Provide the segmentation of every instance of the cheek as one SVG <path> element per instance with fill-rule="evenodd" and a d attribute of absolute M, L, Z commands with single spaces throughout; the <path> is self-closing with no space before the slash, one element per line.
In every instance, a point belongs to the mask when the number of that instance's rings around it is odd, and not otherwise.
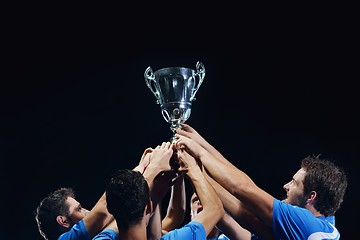
<path fill-rule="evenodd" d="M 85 213 L 83 212 L 78 212 L 74 214 L 71 216 L 73 222 L 76 223 L 83 219 L 85 217 Z"/>
<path fill-rule="evenodd" d="M 289 197 L 293 200 L 291 201 L 298 202 L 301 197 L 302 199 L 302 192 L 295 188 L 290 191 L 289 192 Z"/>

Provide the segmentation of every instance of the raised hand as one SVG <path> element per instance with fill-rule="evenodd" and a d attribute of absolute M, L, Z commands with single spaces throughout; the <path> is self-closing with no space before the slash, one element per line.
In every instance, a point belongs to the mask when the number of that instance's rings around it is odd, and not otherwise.
<path fill-rule="evenodd" d="M 193 128 L 190 125 L 186 124 L 182 124 L 182 130 L 181 128 L 177 128 L 176 130 L 177 136 L 180 135 L 187 137 L 193 140 L 199 144 L 205 149 L 212 154 L 221 160 L 225 161 L 226 162 L 227 161 L 221 153 L 213 146 L 207 141 Z"/>
<path fill-rule="evenodd" d="M 185 172 L 185 173 L 189 171 L 189 169 L 199 168 L 199 166 L 195 158 L 192 156 L 182 148 L 183 149 L 179 148 L 177 152 L 177 156 L 179 163 L 179 167 L 178 171 L 181 172 Z"/>
<path fill-rule="evenodd" d="M 159 170 L 157 171 L 167 171 L 171 170 L 170 162 L 170 158 L 172 157 L 173 152 L 173 148 L 171 143 L 169 142 L 163 142 L 162 144 L 157 146 L 150 154 L 149 162 L 150 160 L 149 166 L 150 166 Z"/>
<path fill-rule="evenodd" d="M 176 148 L 178 151 L 183 150 L 185 150 L 196 159 L 200 159 L 201 153 L 202 155 L 204 151 L 207 151 L 201 145 L 194 140 L 185 136 L 180 135 L 176 134 L 176 137 L 179 139 L 174 143 Z"/>
<path fill-rule="evenodd" d="M 189 125 L 185 123 L 183 123 L 182 126 L 182 128 L 177 128 L 176 131 L 177 134 L 187 137 L 191 139 L 192 139 L 198 143 L 202 146 L 205 147 L 206 144 L 208 144 L 204 138 L 193 128 Z"/>
<path fill-rule="evenodd" d="M 143 173 L 148 165 L 149 165 L 150 161 L 150 154 L 148 154 L 154 151 L 154 149 L 152 148 L 146 148 L 144 151 L 139 163 L 133 170 L 138 171 L 142 173 Z"/>

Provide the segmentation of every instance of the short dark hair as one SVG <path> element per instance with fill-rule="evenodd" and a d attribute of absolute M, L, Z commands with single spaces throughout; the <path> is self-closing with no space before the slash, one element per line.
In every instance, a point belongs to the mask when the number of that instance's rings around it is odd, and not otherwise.
<path fill-rule="evenodd" d="M 139 172 L 126 169 L 122 169 L 116 171 L 111 177 L 109 182 L 106 188 L 106 194 L 107 206 L 108 210 L 115 218 L 120 228 L 128 228 L 132 225 L 138 223 L 143 217 L 145 208 L 150 198 L 149 193 L 149 188 L 147 183 L 143 175 Z"/>
<path fill-rule="evenodd" d="M 306 174 L 303 182 L 304 188 L 304 194 L 307 195 L 312 191 L 316 191 L 317 195 L 316 200 L 314 206 L 320 213 L 326 216 L 334 215 L 336 211 L 340 208 L 345 194 L 348 182 L 346 174 L 344 170 L 340 167 L 336 165 L 332 161 L 324 159 L 320 159 L 320 155 L 316 156 L 309 156 L 303 159 L 301 163 L 301 167 L 306 171 Z"/>
<path fill-rule="evenodd" d="M 61 188 L 52 192 L 42 200 L 36 209 L 35 214 L 35 220 L 36 220 L 39 232 L 45 239 L 56 239 L 63 233 L 68 231 L 68 229 L 58 224 L 55 218 L 60 215 L 64 216 L 69 217 L 69 206 L 66 202 L 67 198 L 70 197 L 75 198 L 75 191 L 71 188 Z"/>

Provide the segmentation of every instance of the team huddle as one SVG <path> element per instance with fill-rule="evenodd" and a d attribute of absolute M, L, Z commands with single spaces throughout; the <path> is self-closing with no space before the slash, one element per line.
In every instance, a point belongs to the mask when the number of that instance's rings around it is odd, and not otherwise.
<path fill-rule="evenodd" d="M 277 199 L 261 188 L 244 172 L 235 166 L 188 124 L 183 124 L 183 128 L 176 128 L 176 142 L 164 142 L 153 148 L 146 148 L 140 158 L 138 165 L 131 169 L 119 169 L 110 176 L 105 191 L 90 211 L 82 207 L 76 199 L 74 190 L 70 188 L 60 188 L 46 196 L 37 207 L 35 217 L 40 234 L 47 240 L 92 240 L 153 239 L 229 239 L 242 240 L 249 239 L 340 239 L 340 234 L 335 225 L 335 213 L 341 207 L 348 183 L 347 177 L 343 169 L 330 161 L 316 156 L 307 156 L 301 161 L 299 170 L 295 173 L 290 181 L 283 186 L 287 196 L 283 199 Z M 192 195 L 190 199 L 191 220 L 182 226 L 186 207 L 186 195 L 184 177 L 190 180 L 192 188 Z M 170 190 L 171 194 L 165 217 L 161 216 L 161 202 Z M 176 158 L 176 166 L 172 163 Z"/>

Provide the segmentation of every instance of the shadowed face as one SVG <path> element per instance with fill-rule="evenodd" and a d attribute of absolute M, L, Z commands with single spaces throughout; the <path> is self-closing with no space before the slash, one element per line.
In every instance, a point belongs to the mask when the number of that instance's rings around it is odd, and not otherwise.
<path fill-rule="evenodd" d="M 191 212 L 190 211 L 191 216 L 191 219 L 193 219 L 198 213 L 202 211 L 203 208 L 198 197 L 197 197 L 196 193 L 193 193 L 193 194 L 190 201 L 190 206 Z"/>
<path fill-rule="evenodd" d="M 89 211 L 81 206 L 81 204 L 73 198 L 72 197 L 68 197 L 66 201 L 66 202 L 69 206 L 69 220 L 72 226 L 73 225 L 74 225 L 85 217 Z"/>

